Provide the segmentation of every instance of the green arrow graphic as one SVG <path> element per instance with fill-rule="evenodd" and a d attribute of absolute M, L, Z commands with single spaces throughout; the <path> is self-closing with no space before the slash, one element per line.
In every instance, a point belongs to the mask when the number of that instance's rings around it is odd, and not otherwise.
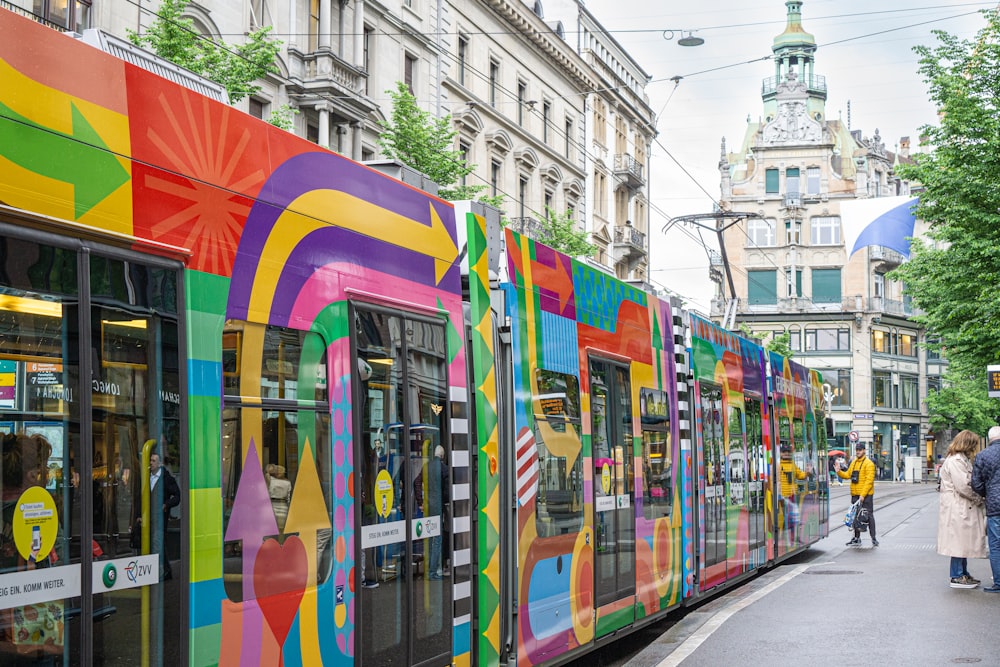
<path fill-rule="evenodd" d="M 18 114 L 0 102 L 0 118 L 8 122 L 0 122 L 0 155 L 24 168 L 43 176 L 72 184 L 74 189 L 75 219 L 79 218 L 129 180 L 130 176 L 77 107 L 72 104 L 72 136 L 41 126 Z"/>

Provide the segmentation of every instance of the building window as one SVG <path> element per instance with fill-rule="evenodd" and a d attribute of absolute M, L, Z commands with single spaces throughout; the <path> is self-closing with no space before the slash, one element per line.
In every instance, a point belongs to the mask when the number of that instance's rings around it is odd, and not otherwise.
<path fill-rule="evenodd" d="M 595 201 L 594 203 L 595 213 L 603 217 L 607 216 L 607 187 L 606 176 L 598 170 L 595 174 Z"/>
<path fill-rule="evenodd" d="M 926 357 L 927 361 L 936 361 L 942 358 L 940 347 L 940 339 L 936 338 L 928 337 L 925 342 L 926 352 Z"/>
<path fill-rule="evenodd" d="M 363 64 L 365 71 L 370 73 L 372 68 L 372 51 L 374 35 L 374 29 L 366 24 L 363 31 Z M 365 93 L 369 93 L 369 83 L 370 77 L 365 76 L 364 79 Z"/>
<path fill-rule="evenodd" d="M 748 302 L 751 306 L 758 305 L 777 305 L 777 271 L 773 269 L 768 270 L 748 270 Z"/>
<path fill-rule="evenodd" d="M 814 195 L 820 194 L 820 169 L 817 167 L 809 167 L 807 170 L 807 194 Z"/>
<path fill-rule="evenodd" d="M 471 148 L 470 144 L 463 140 L 459 142 L 459 154 L 462 165 L 468 165 Z M 467 175 L 463 173 L 460 179 L 460 184 L 463 186 L 467 185 Z"/>
<path fill-rule="evenodd" d="M 919 381 L 919 377 L 915 375 L 900 374 L 900 408 L 906 410 L 919 410 L 919 397 L 918 393 Z"/>
<path fill-rule="evenodd" d="M 914 335 L 909 334 L 900 334 L 898 337 L 898 354 L 901 356 L 916 357 L 917 355 Z"/>
<path fill-rule="evenodd" d="M 874 273 L 873 296 L 876 298 L 882 298 L 885 294 L 884 288 L 885 278 L 884 274 L 878 273 Z"/>
<path fill-rule="evenodd" d="M 622 225 L 628 218 L 628 194 L 626 188 L 620 187 L 614 192 L 615 206 L 615 225 Z"/>
<path fill-rule="evenodd" d="M 836 216 L 816 216 L 811 219 L 811 245 L 838 245 L 841 243 L 840 234 L 840 219 Z"/>
<path fill-rule="evenodd" d="M 873 352 L 881 353 L 885 354 L 889 352 L 889 336 L 888 332 L 880 330 L 872 330 L 872 342 L 871 347 Z"/>
<path fill-rule="evenodd" d="M 791 245 L 796 245 L 801 243 L 801 221 L 794 219 L 785 219 L 786 240 L 786 244 Z"/>
<path fill-rule="evenodd" d="M 887 371 L 873 371 L 872 375 L 873 379 L 873 405 L 876 407 L 894 407 L 893 393 L 891 379 L 891 373 Z"/>
<path fill-rule="evenodd" d="M 316 52 L 318 48 L 320 15 L 320 0 L 310 0 L 309 4 L 308 27 L 307 25 L 308 39 L 308 49 L 310 53 Z"/>
<path fill-rule="evenodd" d="M 790 168 L 786 170 L 786 185 L 785 190 L 786 194 L 792 195 L 800 193 L 800 172 L 798 168 Z"/>
<path fill-rule="evenodd" d="M 253 117 L 260 119 L 264 118 L 266 103 L 255 98 L 249 98 L 249 106 L 248 113 Z"/>
<path fill-rule="evenodd" d="M 571 119 L 567 118 L 565 121 L 565 156 L 567 159 L 571 159 L 572 151 L 574 125 Z"/>
<path fill-rule="evenodd" d="M 524 123 L 524 112 L 526 101 L 526 93 L 527 85 L 524 81 L 518 80 L 517 85 L 517 124 L 523 127 Z"/>
<path fill-rule="evenodd" d="M 794 328 L 788 331 L 789 337 L 789 346 L 791 350 L 796 351 L 801 351 L 801 341 L 802 335 L 801 330 Z"/>
<path fill-rule="evenodd" d="M 850 329 L 806 329 L 805 334 L 806 352 L 825 352 L 829 351 L 850 352 Z"/>
<path fill-rule="evenodd" d="M 496 60 L 491 58 L 489 68 L 489 104 L 494 107 L 496 107 L 497 101 L 497 94 L 499 83 L 500 71 L 500 63 Z"/>
<path fill-rule="evenodd" d="M 836 269 L 812 269 L 812 299 L 814 303 L 841 303 L 841 269 Z"/>
<path fill-rule="evenodd" d="M 555 212 L 554 205 L 554 195 L 552 191 L 546 190 L 544 193 L 544 213 L 547 218 L 550 211 Z"/>
<path fill-rule="evenodd" d="M 939 392 L 941 389 L 941 376 L 928 376 L 926 379 L 927 392 L 928 396 L 931 392 Z"/>
<path fill-rule="evenodd" d="M 831 407 L 852 408 L 851 393 L 851 373 L 850 369 L 825 369 L 821 371 L 824 383 L 830 386 L 832 396 Z"/>
<path fill-rule="evenodd" d="M 90 27 L 90 13 L 92 2 L 88 0 L 77 0 L 70 2 L 66 0 L 34 0 L 33 7 L 33 12 L 36 16 L 40 16 L 62 27 L 81 33 L 85 29 Z"/>
<path fill-rule="evenodd" d="M 518 187 L 519 211 L 519 217 L 524 218 L 528 217 L 527 214 L 526 202 L 528 195 L 528 178 L 522 174 L 519 178 Z"/>
<path fill-rule="evenodd" d="M 501 177 L 501 170 L 502 166 L 500 161 L 494 159 L 491 163 L 490 177 L 491 195 L 495 196 L 499 195 L 502 188 Z"/>
<path fill-rule="evenodd" d="M 600 99 L 595 99 L 594 106 L 594 140 L 604 146 L 606 145 L 606 130 L 607 116 L 606 107 L 604 101 Z"/>
<path fill-rule="evenodd" d="M 788 297 L 802 297 L 802 270 L 798 269 L 794 270 L 794 277 L 792 268 L 785 269 L 786 290 Z"/>
<path fill-rule="evenodd" d="M 779 191 L 779 169 L 766 169 L 765 174 L 765 193 L 772 194 L 777 194 Z"/>
<path fill-rule="evenodd" d="M 542 109 L 543 121 L 543 136 L 542 134 L 543 143 L 548 143 L 549 139 L 549 128 L 551 117 L 551 102 L 547 101 L 543 101 Z"/>
<path fill-rule="evenodd" d="M 467 59 L 469 51 L 469 37 L 466 35 L 460 35 L 458 39 L 458 83 L 464 86 L 466 83 L 466 73 Z"/>
<path fill-rule="evenodd" d="M 410 54 L 404 54 L 404 82 L 408 89 L 411 95 L 415 95 L 415 91 L 416 83 L 415 79 L 416 73 L 416 58 Z"/>
<path fill-rule="evenodd" d="M 627 153 L 627 133 L 628 129 L 625 120 L 619 115 L 616 121 L 616 140 L 615 147 L 616 153 L 621 154 Z"/>
<path fill-rule="evenodd" d="M 747 229 L 748 239 L 751 246 L 762 247 L 773 247 L 775 244 L 775 219 L 749 219 L 747 225 Z"/>

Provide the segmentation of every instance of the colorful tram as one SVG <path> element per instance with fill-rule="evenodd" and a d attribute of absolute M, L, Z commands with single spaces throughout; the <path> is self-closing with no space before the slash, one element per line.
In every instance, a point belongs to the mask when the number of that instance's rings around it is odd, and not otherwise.
<path fill-rule="evenodd" d="M 508 230 L 478 204 L 445 202 L 0 8 L 0 408 L 3 532 L 0 536 L 0 665 L 44 657 L 54 664 L 215 665 L 532 665 L 565 661 L 678 607 L 711 595 L 827 535 L 828 516 L 824 418 L 820 376 L 655 296 Z"/>

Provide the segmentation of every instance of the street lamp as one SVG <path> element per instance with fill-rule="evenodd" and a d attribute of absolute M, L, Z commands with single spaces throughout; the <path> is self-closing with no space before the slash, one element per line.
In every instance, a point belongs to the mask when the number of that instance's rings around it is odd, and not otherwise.
<path fill-rule="evenodd" d="M 693 36 L 692 31 L 686 31 L 688 35 L 684 36 L 684 30 L 664 30 L 662 34 L 664 39 L 668 41 L 673 40 L 675 33 L 679 33 L 683 36 L 676 41 L 680 46 L 691 47 L 703 45 L 705 40 L 699 37 Z"/>

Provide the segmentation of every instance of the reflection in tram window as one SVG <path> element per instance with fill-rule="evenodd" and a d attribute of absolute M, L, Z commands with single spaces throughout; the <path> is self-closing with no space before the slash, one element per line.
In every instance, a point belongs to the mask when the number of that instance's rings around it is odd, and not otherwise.
<path fill-rule="evenodd" d="M 653 519 L 670 515 L 673 498 L 673 466 L 670 433 L 669 404 L 667 392 L 646 388 L 640 388 L 640 416 L 642 428 L 643 491 L 643 513 L 646 519 Z"/>
<path fill-rule="evenodd" d="M 536 525 L 539 536 L 548 536 L 577 532 L 583 525 L 583 472 L 580 440 L 580 401 L 578 380 L 576 376 L 540 369 L 534 374 L 539 393 L 533 398 L 534 414 L 534 432 L 524 431 L 517 444 L 518 468 L 530 473 L 531 449 L 533 443 L 537 448 L 538 486 L 536 497 Z M 529 499 L 520 498 L 522 504 Z"/>
<path fill-rule="evenodd" d="M 224 382 L 226 397 L 223 414 L 222 481 L 224 524 L 224 585 L 230 599 L 238 602 L 247 598 L 253 584 L 243 578 L 261 554 L 302 554 L 302 559 L 292 559 L 310 571 L 289 572 L 315 586 L 326 581 L 331 571 L 330 476 L 331 472 L 330 419 L 327 398 L 325 343 L 317 333 L 229 320 L 223 333 Z M 285 524 L 285 515 L 299 492 L 311 506 L 302 507 L 308 526 Z M 280 490 L 285 495 L 275 504 L 271 496 Z M 315 551 L 315 558 L 306 558 L 306 549 Z"/>

